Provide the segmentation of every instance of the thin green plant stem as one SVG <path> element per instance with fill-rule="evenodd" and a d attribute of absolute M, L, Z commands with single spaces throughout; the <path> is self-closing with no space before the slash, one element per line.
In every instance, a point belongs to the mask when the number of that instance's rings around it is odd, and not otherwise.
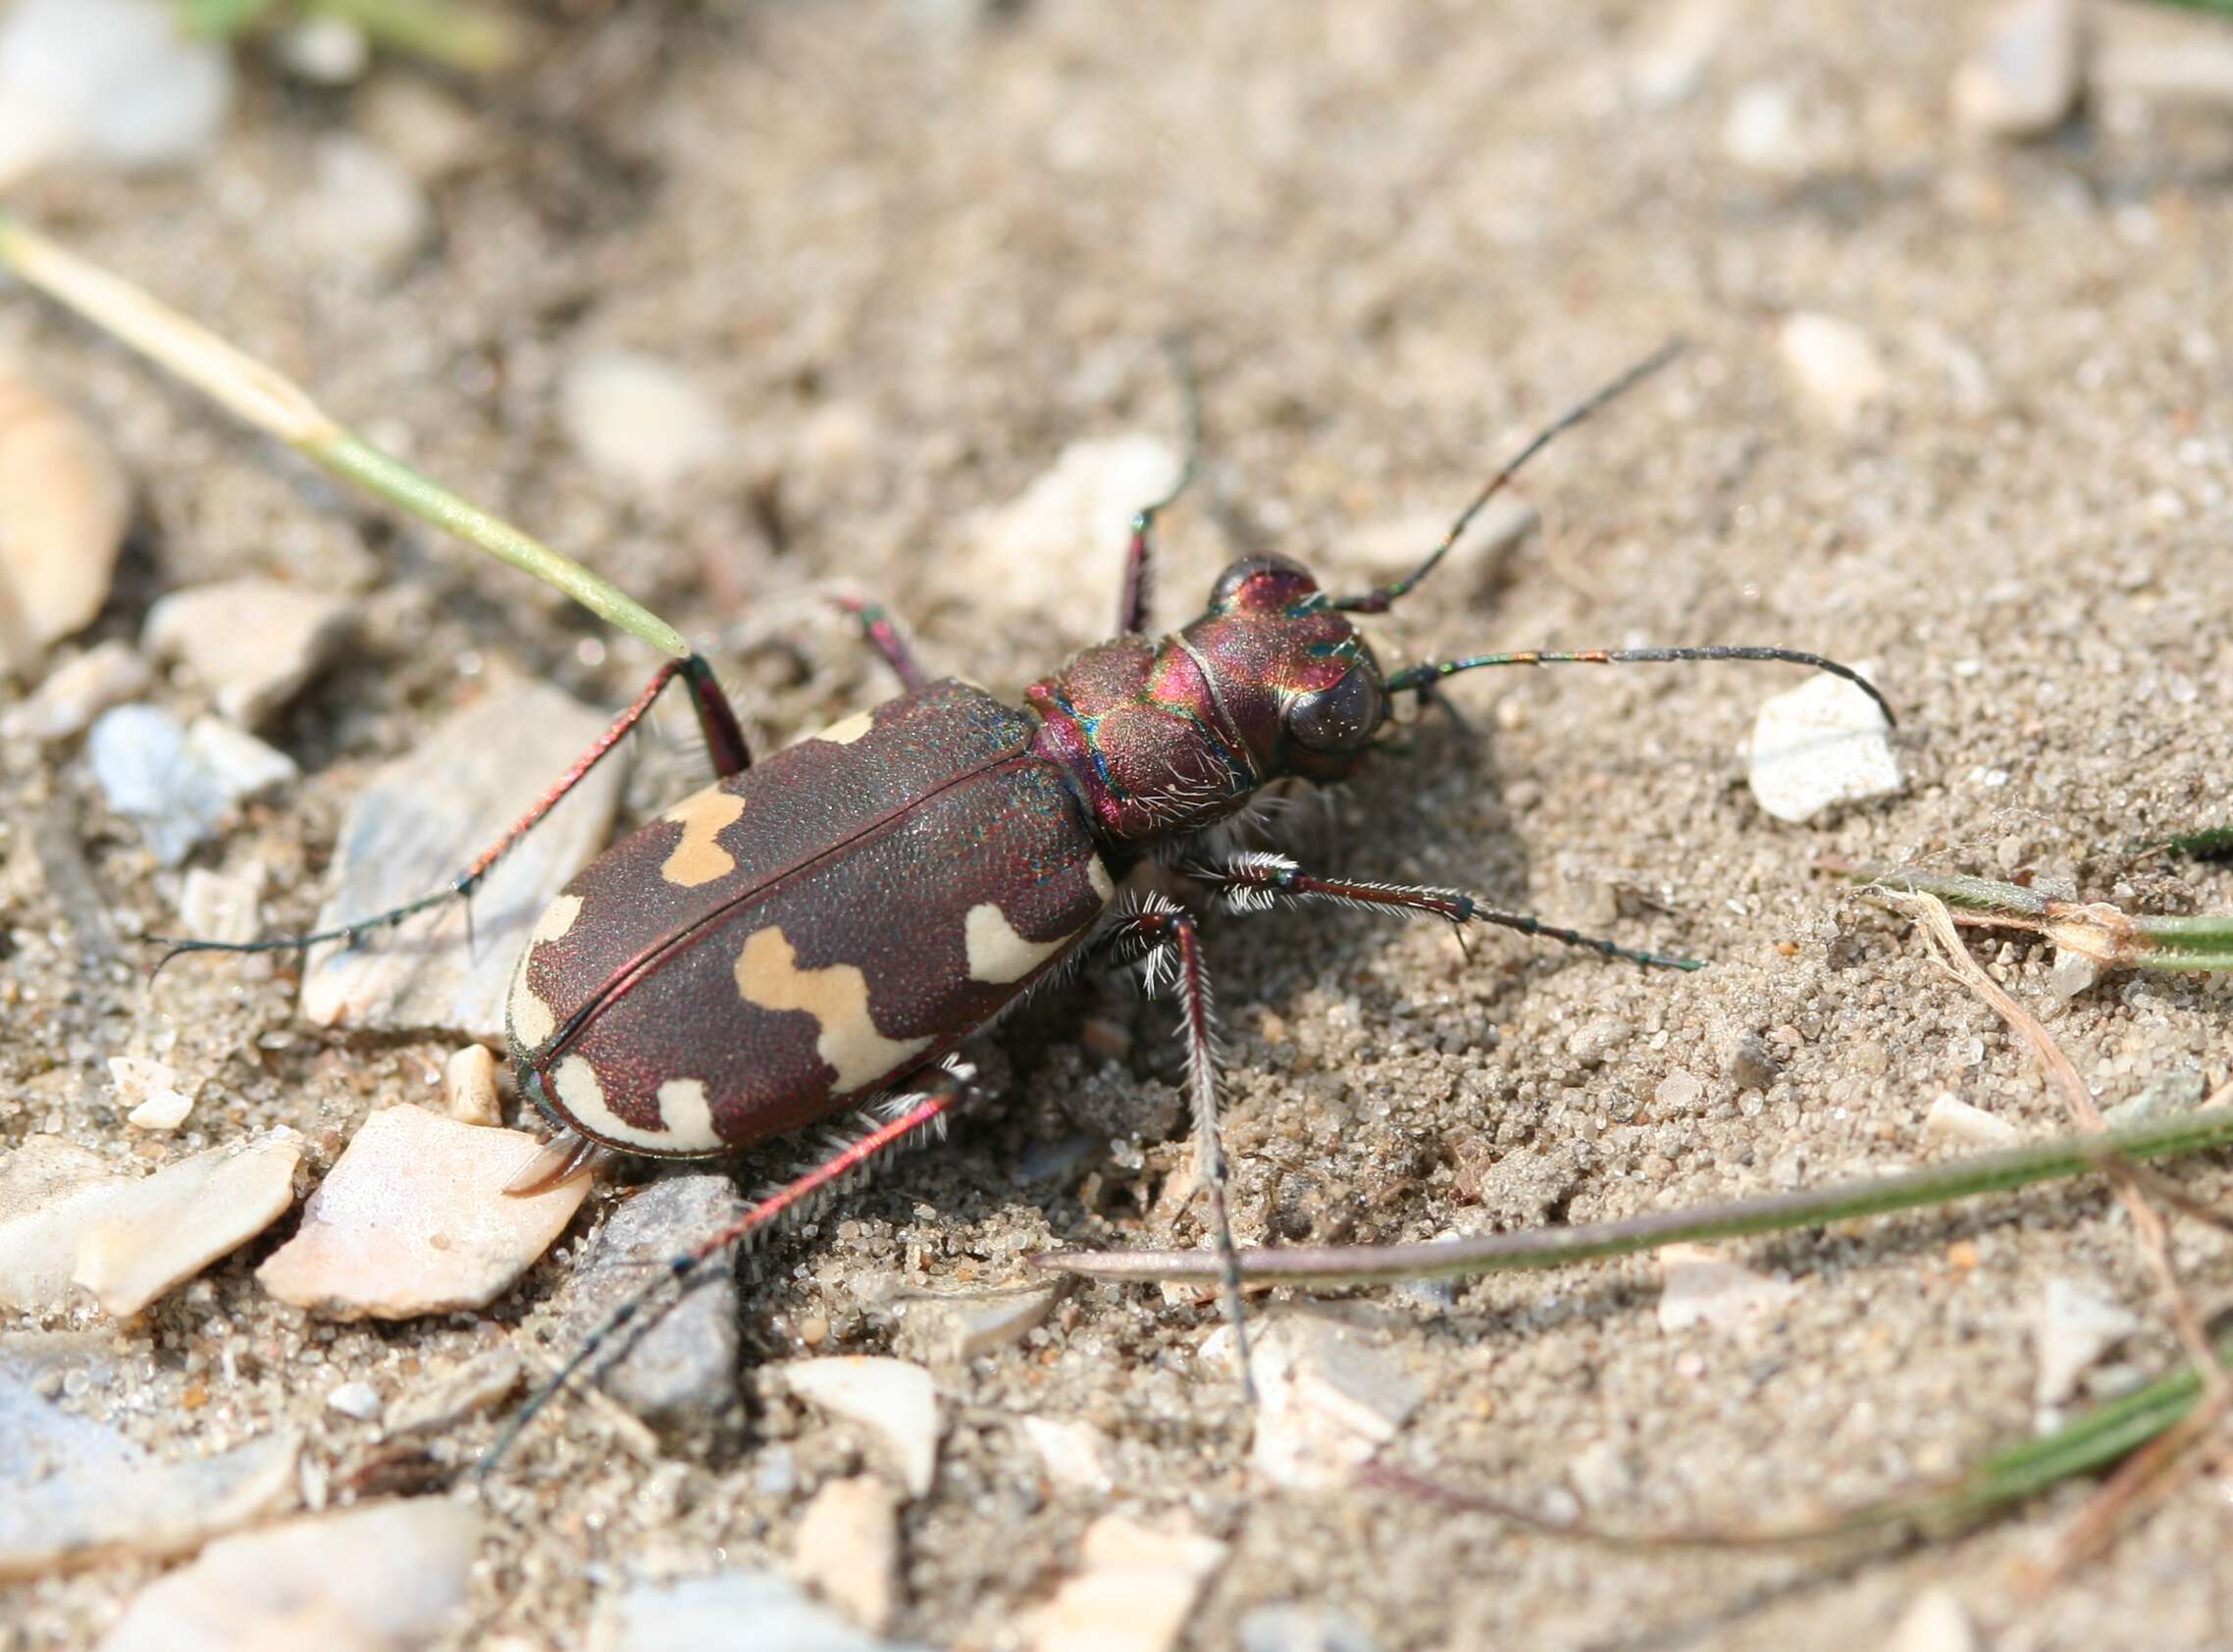
<path fill-rule="evenodd" d="M 0 266 L 172 372 L 251 427 L 285 442 L 331 472 L 552 586 L 588 609 L 671 657 L 688 658 L 693 649 L 680 632 L 597 574 L 452 491 L 331 418 L 302 388 L 139 288 L 77 255 L 0 208 Z"/>
<path fill-rule="evenodd" d="M 1823 864 L 1888 892 L 1929 895 L 1941 900 L 1961 921 L 2025 929 L 2107 967 L 2178 972 L 2198 972 L 2233 969 L 2233 914 L 2134 915 L 2106 903 L 2085 903 L 2052 897 L 2019 886 L 1964 875 L 1928 873 L 1910 868 L 1831 862 Z"/>
<path fill-rule="evenodd" d="M 1573 1227 L 1532 1229 L 1453 1241 L 1379 1247 L 1298 1247 L 1243 1251 L 1239 1259 L 1242 1279 L 1266 1283 L 1331 1285 L 1478 1275 L 1491 1272 L 1544 1268 L 1651 1251 L 1672 1244 L 1760 1236 L 1922 1208 L 2104 1171 L 2116 1164 L 2181 1158 L 2233 1145 L 2233 1109 L 2210 1109 L 2119 1131 L 2060 1137 L 1994 1154 L 1972 1156 L 1894 1176 Z M 1113 1281 L 1204 1280 L 1221 1277 L 1219 1256 L 1202 1250 L 1044 1252 L 1030 1260 L 1039 1267 Z"/>

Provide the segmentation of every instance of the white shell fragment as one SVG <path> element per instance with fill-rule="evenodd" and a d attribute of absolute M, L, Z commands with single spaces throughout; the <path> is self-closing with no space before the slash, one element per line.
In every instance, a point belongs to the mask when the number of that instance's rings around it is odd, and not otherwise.
<path fill-rule="evenodd" d="M 1923 1133 L 1927 1140 L 1950 1142 L 1974 1148 L 1993 1149 L 2013 1146 L 2021 1139 L 2021 1133 L 2011 1124 L 1995 1114 L 1970 1105 L 1947 1092 L 1934 1099 L 1925 1115 Z"/>
<path fill-rule="evenodd" d="M 138 1593 L 99 1649 L 104 1652 L 264 1652 L 314 1646 L 356 1652 L 403 1652 L 433 1644 L 463 1602 L 471 1567 L 481 1547 L 482 1516 L 464 1503 L 430 1497 L 381 1503 L 299 1519 L 213 1543 L 194 1562 L 154 1581 Z"/>
<path fill-rule="evenodd" d="M 1658 1252 L 1663 1281 L 1657 1316 L 1662 1331 L 1677 1332 L 1700 1324 L 1726 1329 L 1758 1316 L 1775 1313 L 1795 1294 L 1795 1287 L 1789 1281 L 1761 1274 L 1725 1259 L 1709 1248 L 1687 1244 L 1670 1245 Z"/>
<path fill-rule="evenodd" d="M 730 434 L 723 411 L 682 370 L 656 357 L 622 349 L 597 349 L 582 355 L 567 370 L 559 388 L 559 416 L 570 439 L 593 468 L 610 480 L 639 490 L 656 491 L 716 461 L 729 445 Z"/>
<path fill-rule="evenodd" d="M 520 816 L 606 727 L 608 718 L 543 683 L 492 681 L 484 698 L 447 718 L 432 736 L 374 777 L 353 802 L 338 840 L 334 894 L 320 910 L 321 928 L 387 908 L 445 886 L 488 845 L 493 831 Z M 591 772 L 554 810 L 497 862 L 472 901 L 472 944 L 468 946 L 463 912 L 428 914 L 353 949 L 317 948 L 306 963 L 299 1011 L 315 1025 L 385 1031 L 445 1030 L 493 1042 L 504 1037 L 506 993 L 526 934 L 563 885 L 605 845 L 622 785 L 625 756 L 616 752 Z"/>
<path fill-rule="evenodd" d="M 933 1481 L 941 1427 L 935 1384 L 930 1370 L 907 1361 L 882 1357 L 851 1356 L 791 1362 L 778 1368 L 791 1391 L 830 1414 L 864 1427 L 888 1446 L 900 1470 L 902 1481 L 912 1498 L 926 1495 Z"/>
<path fill-rule="evenodd" d="M 485 1306 L 510 1286 L 554 1241 L 587 1196 L 591 1180 L 583 1176 L 528 1198 L 505 1196 L 501 1189 L 540 1144 L 520 1132 L 471 1126 L 405 1104 L 370 1116 L 306 1206 L 298 1232 L 257 1269 L 258 1282 L 274 1297 L 327 1317 L 394 1319 Z"/>
<path fill-rule="evenodd" d="M 0 1582 L 31 1578 L 117 1556 L 158 1559 L 191 1551 L 208 1537 L 287 1507 L 294 1493 L 299 1440 L 294 1434 L 271 1434 L 215 1455 L 173 1462 L 155 1459 L 103 1423 L 62 1410 L 37 1395 L 30 1375 L 13 1365 L 0 1365 L 0 1482 L 10 1489 L 0 1500 Z"/>
<path fill-rule="evenodd" d="M 0 1221 L 0 1306 L 44 1311 L 71 1305 L 78 1288 L 91 1292 L 110 1315 L 128 1317 L 263 1230 L 292 1204 L 292 1175 L 300 1156 L 299 1144 L 288 1137 L 213 1148 L 142 1178 L 103 1176 Z"/>
<path fill-rule="evenodd" d="M 242 727 L 259 727 L 285 706 L 330 655 L 343 630 L 349 606 L 340 597 L 262 578 L 245 578 L 187 588 L 165 595 L 151 608 L 141 636 L 144 649 L 153 658 L 182 663 L 196 683 L 212 692 L 221 712 Z"/>
<path fill-rule="evenodd" d="M 1026 1617 L 1026 1632 L 1032 1652 L 1164 1652 L 1175 1643 L 1205 1583 L 1225 1558 L 1227 1545 L 1182 1527 L 1164 1531 L 1116 1516 L 1104 1516 L 1085 1530 L 1080 1571 L 1063 1581 L 1051 1601 Z"/>
<path fill-rule="evenodd" d="M 1778 341 L 1786 367 L 1811 408 L 1840 424 L 1848 423 L 1890 387 L 1890 377 L 1874 341 L 1861 327 L 1838 317 L 1810 312 L 1796 312 L 1785 319 Z"/>
<path fill-rule="evenodd" d="M 1335 1315 L 1287 1309 L 1263 1317 L 1250 1343 L 1251 1367 L 1259 1400 L 1252 1455 L 1252 1468 L 1273 1483 L 1298 1490 L 1338 1485 L 1395 1434 L 1420 1402 L 1420 1392 L 1397 1352 L 1377 1346 L 1370 1333 Z M 1229 1366 L 1233 1360 L 1230 1328 L 1221 1328 L 1203 1343 L 1203 1357 Z"/>
<path fill-rule="evenodd" d="M 231 101 L 234 76 L 223 44 L 184 37 L 178 9 L 164 0 L 21 0 L 0 12 L 0 185 L 46 164 L 82 158 L 131 168 L 183 163 L 202 152 L 217 134 Z"/>
<path fill-rule="evenodd" d="M 1955 121 L 1968 130 L 1992 137 L 2018 139 L 2044 135 L 2058 127 L 2072 111 L 2080 90 L 2081 28 L 2077 0 L 2019 0 L 1997 15 L 1988 40 L 1956 70 L 1949 95 Z"/>
<path fill-rule="evenodd" d="M 105 439 L 85 420 L 0 363 L 0 675 L 34 675 L 50 645 L 91 622 L 105 601 L 130 513 L 130 490 L 124 471 Z M 0 107 L 5 107 L 5 85 L 0 83 Z"/>
<path fill-rule="evenodd" d="M 1860 689 L 1841 679 L 1821 674 L 1764 703 L 1759 710 L 1750 745 L 1749 785 L 1761 808 L 1778 819 L 1801 823 L 1836 805 L 1891 795 L 1901 789 L 1902 777 L 1882 711 Z"/>
<path fill-rule="evenodd" d="M 2129 1310 L 2063 1276 L 2049 1279 L 2035 1320 L 2035 1341 L 2038 1364 L 2034 1402 L 2042 1408 L 2059 1405 L 2073 1396 L 2082 1372 L 2115 1345 L 2142 1328 L 2142 1320 Z"/>

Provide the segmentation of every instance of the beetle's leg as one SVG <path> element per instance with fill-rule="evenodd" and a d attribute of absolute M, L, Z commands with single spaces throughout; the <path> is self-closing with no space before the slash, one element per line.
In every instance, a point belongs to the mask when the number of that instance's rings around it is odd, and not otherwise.
<path fill-rule="evenodd" d="M 1465 892 L 1436 888 L 1321 878 L 1303 872 L 1289 856 L 1267 852 L 1244 852 L 1214 865 L 1185 867 L 1186 872 L 1220 893 L 1234 912 L 1261 911 L 1286 902 L 1324 901 L 1376 909 L 1440 917 L 1458 928 L 1470 922 L 1486 924 L 1585 949 L 1646 966 L 1692 970 L 1703 967 L 1702 960 L 1644 952 L 1541 921 L 1532 915 L 1490 908 Z"/>
<path fill-rule="evenodd" d="M 669 1258 L 660 1271 L 664 1275 L 622 1303 L 580 1343 L 548 1380 L 534 1392 L 498 1435 L 476 1469 L 476 1477 L 486 1478 L 536 1416 L 616 1337 L 623 1333 L 666 1281 L 688 1290 L 693 1273 L 729 1247 L 763 1235 L 785 1217 L 801 1213 L 844 1182 L 867 1172 L 894 1149 L 944 1133 L 946 1118 L 973 1094 L 975 1069 L 951 1056 L 944 1062 L 916 1073 L 904 1092 L 887 1099 L 871 1111 L 872 1127 L 856 1139 L 832 1141 L 830 1157 L 791 1182 L 769 1191 L 733 1222 Z"/>
<path fill-rule="evenodd" d="M 1203 424 L 1199 385 L 1184 338 L 1174 336 L 1165 341 L 1182 396 L 1186 429 L 1184 453 L 1179 474 L 1167 493 L 1137 511 L 1131 521 L 1124 578 L 1121 589 L 1117 629 L 1119 635 L 1144 634 L 1148 628 L 1154 593 L 1152 532 L 1156 517 L 1179 498 L 1197 474 L 1203 441 Z"/>
<path fill-rule="evenodd" d="M 1228 1198 L 1229 1170 L 1220 1133 L 1217 1085 L 1218 1046 L 1212 990 L 1202 958 L 1197 920 L 1188 912 L 1159 896 L 1148 896 L 1140 908 L 1121 917 L 1104 936 L 1110 945 L 1141 949 L 1142 973 L 1151 995 L 1171 984 L 1179 1003 L 1180 1032 L 1186 1047 L 1187 1082 L 1195 1128 L 1198 1176 L 1209 1192 L 1214 1234 L 1223 1277 L 1223 1309 L 1235 1337 L 1235 1350 L 1246 1395 L 1252 1406 L 1256 1396 L 1242 1301 L 1238 1250 L 1232 1233 Z"/>
<path fill-rule="evenodd" d="M 856 595 L 842 594 L 832 597 L 836 604 L 855 618 L 865 641 L 879 652 L 909 694 L 920 693 L 927 685 L 927 675 L 915 657 L 906 636 L 881 604 Z"/>
<path fill-rule="evenodd" d="M 410 916 L 450 902 L 468 900 L 501 856 L 549 813 L 566 795 L 643 720 L 666 686 L 679 674 L 688 681 L 709 747 L 722 773 L 735 773 L 750 763 L 750 752 L 727 701 L 704 661 L 696 655 L 665 661 L 638 697 L 542 797 L 537 802 L 445 887 L 395 907 L 324 930 L 242 943 L 149 937 L 169 949 L 156 965 L 158 971 L 178 955 L 200 952 L 258 953 L 300 950 L 328 942 L 353 943 L 368 933 L 398 924 Z"/>

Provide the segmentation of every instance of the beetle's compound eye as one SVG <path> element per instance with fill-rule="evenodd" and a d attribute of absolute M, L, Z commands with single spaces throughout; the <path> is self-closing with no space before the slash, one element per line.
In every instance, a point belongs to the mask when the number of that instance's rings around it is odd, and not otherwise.
<path fill-rule="evenodd" d="M 1219 577 L 1211 594 L 1210 611 L 1282 609 L 1319 590 L 1315 580 L 1302 565 L 1284 556 L 1266 554 L 1247 557 L 1230 564 Z"/>
<path fill-rule="evenodd" d="M 1355 665 L 1329 689 L 1300 696 L 1285 709 L 1285 731 L 1300 745 L 1313 752 L 1339 753 L 1357 749 L 1368 740 L 1382 720 L 1383 690 L 1376 674 L 1368 664 Z"/>

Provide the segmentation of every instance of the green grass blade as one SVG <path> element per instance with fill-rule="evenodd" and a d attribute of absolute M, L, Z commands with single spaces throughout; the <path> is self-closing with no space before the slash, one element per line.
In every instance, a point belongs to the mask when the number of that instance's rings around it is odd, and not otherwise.
<path fill-rule="evenodd" d="M 1782 1232 L 1931 1206 L 2097 1172 L 2115 1162 L 2164 1160 L 2233 1146 L 2233 1110 L 2215 1108 L 2120 1131 L 2056 1138 L 1992 1155 L 1973 1156 L 1895 1176 L 1582 1226 L 1532 1229 L 1455 1241 L 1379 1247 L 1298 1247 L 1242 1251 L 1240 1276 L 1261 1282 L 1327 1285 L 1479 1275 L 1490 1272 L 1553 1267 L 1649 1251 L 1682 1242 L 1708 1242 Z M 1211 1251 L 1047 1252 L 1031 1259 L 1039 1267 L 1113 1280 L 1204 1280 L 1221 1277 L 1220 1258 Z"/>
<path fill-rule="evenodd" d="M 465 499 L 335 421 L 298 387 L 130 284 L 85 261 L 0 209 L 0 266 L 174 373 L 253 428 L 283 440 L 319 465 L 548 584 L 662 653 L 685 659 L 692 651 L 684 635 L 598 575 Z"/>

